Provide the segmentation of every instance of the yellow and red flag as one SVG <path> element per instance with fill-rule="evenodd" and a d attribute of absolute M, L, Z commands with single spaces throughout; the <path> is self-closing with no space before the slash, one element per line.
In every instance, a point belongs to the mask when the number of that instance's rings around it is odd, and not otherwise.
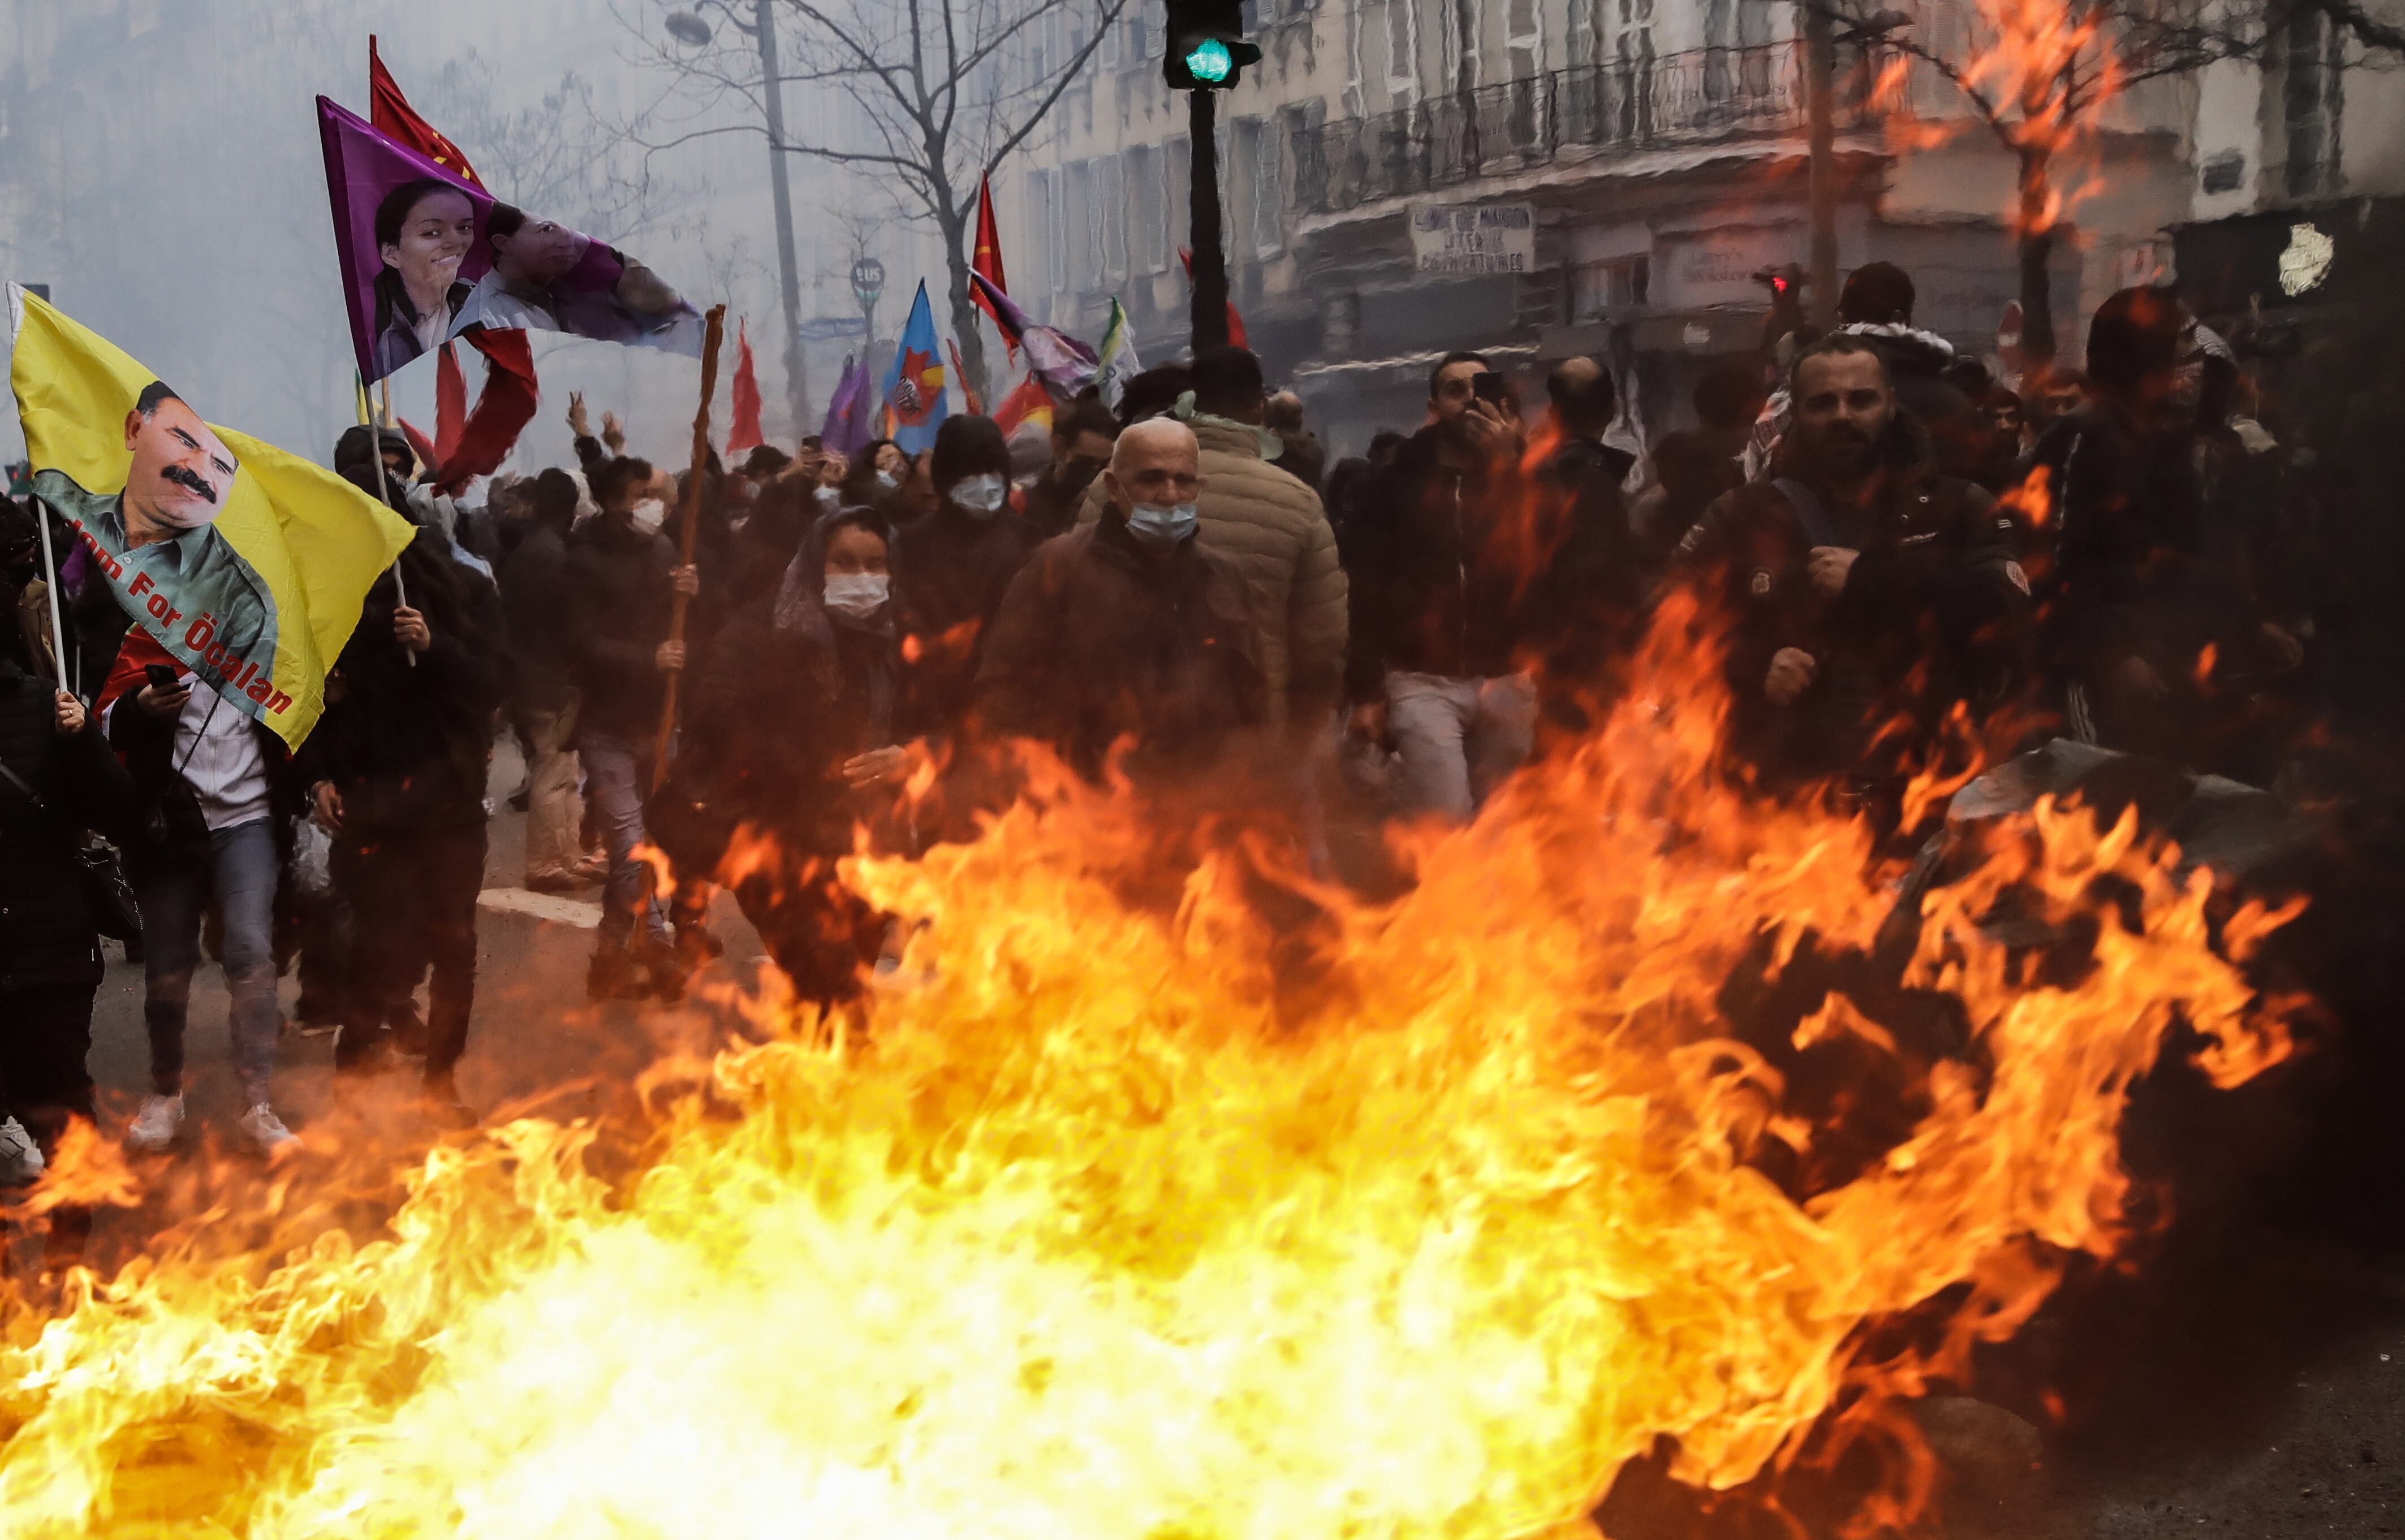
<path fill-rule="evenodd" d="M 367 590 L 415 536 L 408 523 L 325 468 L 231 429 L 211 425 L 147 367 L 13 283 L 5 290 L 13 348 L 10 374 L 33 472 L 32 492 L 75 531 L 120 607 L 177 663 L 198 674 L 223 700 L 298 747 L 322 714 L 325 672 L 357 625 Z"/>

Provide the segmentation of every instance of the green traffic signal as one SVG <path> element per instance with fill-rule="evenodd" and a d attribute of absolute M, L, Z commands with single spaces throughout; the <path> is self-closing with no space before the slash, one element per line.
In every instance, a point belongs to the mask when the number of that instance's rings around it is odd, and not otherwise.
<path fill-rule="evenodd" d="M 1217 38 L 1207 38 L 1197 44 L 1186 54 L 1185 63 L 1188 71 L 1196 81 L 1206 84 L 1225 83 L 1233 70 L 1233 58 L 1227 44 Z"/>

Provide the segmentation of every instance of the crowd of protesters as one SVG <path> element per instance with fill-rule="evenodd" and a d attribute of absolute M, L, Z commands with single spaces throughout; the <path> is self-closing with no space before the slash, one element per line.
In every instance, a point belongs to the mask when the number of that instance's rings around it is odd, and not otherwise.
<path fill-rule="evenodd" d="M 370 1077 L 415 1060 L 429 1107 L 464 1121 L 454 1075 L 468 1043 L 496 741 L 520 746 L 527 888 L 602 894 L 589 995 L 672 1001 L 722 947 L 704 922 L 715 889 L 728 889 L 800 999 L 838 1002 L 897 959 L 893 923 L 846 886 L 837 862 L 860 843 L 904 855 L 972 833 L 1026 739 L 1084 776 L 1218 791 L 1286 821 L 1315 867 L 1327 866 L 1328 786 L 1376 787 L 1382 812 L 1459 821 L 1630 688 L 1629 660 L 1666 597 L 1687 593 L 1725 621 L 1726 752 L 1766 792 L 1821 786 L 1892 827 L 1908 778 L 1961 723 L 2008 724 L 2270 781 L 2287 741 L 2261 707 L 2304 666 L 2315 619 L 2293 556 L 2311 493 L 2248 403 L 2236 359 L 2164 289 L 2120 291 L 2092 316 L 2082 369 L 2054 365 L 2016 379 L 1915 328 L 1909 276 L 1875 263 L 1850 276 L 1831 334 L 1788 333 L 1695 389 L 1695 427 L 1634 443 L 1610 370 L 1585 357 L 1552 369 L 1540 408 L 1476 352 L 1436 361 L 1424 420 L 1333 466 L 1250 352 L 1224 346 L 1059 406 L 1039 456 L 980 416 L 952 417 L 919 455 L 880 441 L 848 457 L 813 440 L 707 466 L 699 487 L 626 453 L 622 426 L 570 404 L 577 464 L 497 483 L 473 512 L 435 493 L 403 436 L 361 427 L 336 447 L 336 469 L 417 526 L 329 675 L 325 719 L 296 755 L 190 680 L 81 570 L 43 571 L 30 502 L 0 509 L 0 1073 L 33 1163 L 93 1100 L 83 1060 L 107 916 L 91 893 L 91 835 L 120 847 L 137 904 L 153 1085 L 126 1138 L 156 1151 L 181 1132 L 185 1015 L 206 916 L 229 987 L 245 1137 L 267 1151 L 291 1140 L 274 1105 L 278 973 L 298 958 L 298 1031 L 333 1029 L 340 1073 Z M 55 659 L 42 614 L 56 583 L 77 656 Z"/>

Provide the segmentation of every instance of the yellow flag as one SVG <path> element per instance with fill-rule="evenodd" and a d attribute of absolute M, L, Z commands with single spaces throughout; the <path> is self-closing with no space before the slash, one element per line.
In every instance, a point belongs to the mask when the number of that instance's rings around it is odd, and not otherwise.
<path fill-rule="evenodd" d="M 411 525 L 327 469 L 236 431 L 208 425 L 148 369 L 13 283 L 7 289 L 13 350 L 11 375 L 38 498 L 71 524 L 128 616 L 228 701 L 297 748 L 322 713 L 324 675 L 358 623 L 367 590 L 414 537 Z"/>

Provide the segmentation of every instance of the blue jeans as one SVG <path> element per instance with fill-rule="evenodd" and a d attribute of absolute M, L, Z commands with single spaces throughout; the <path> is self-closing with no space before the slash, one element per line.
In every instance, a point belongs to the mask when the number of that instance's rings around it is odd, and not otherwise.
<path fill-rule="evenodd" d="M 578 749 L 586 777 L 586 797 L 601 831 L 610 863 L 598 941 L 602 950 L 624 948 L 628 943 L 638 911 L 642 912 L 646 932 L 652 939 L 666 943 L 667 928 L 657 904 L 647 899 L 648 873 L 632 852 L 645 837 L 642 808 L 653 749 L 588 728 L 581 735 Z"/>
<path fill-rule="evenodd" d="M 184 1039 L 192 974 L 199 962 L 202 917 L 213 894 L 224 920 L 223 968 L 232 1001 L 230 1024 L 236 1069 L 250 1104 L 268 1101 L 279 1022 L 271 934 L 281 864 L 271 819 L 210 832 L 210 854 L 204 860 L 144 863 L 132 874 L 142 916 L 146 977 L 145 1019 L 150 1042 L 153 1087 L 162 1096 L 181 1093 L 185 1062 Z"/>

